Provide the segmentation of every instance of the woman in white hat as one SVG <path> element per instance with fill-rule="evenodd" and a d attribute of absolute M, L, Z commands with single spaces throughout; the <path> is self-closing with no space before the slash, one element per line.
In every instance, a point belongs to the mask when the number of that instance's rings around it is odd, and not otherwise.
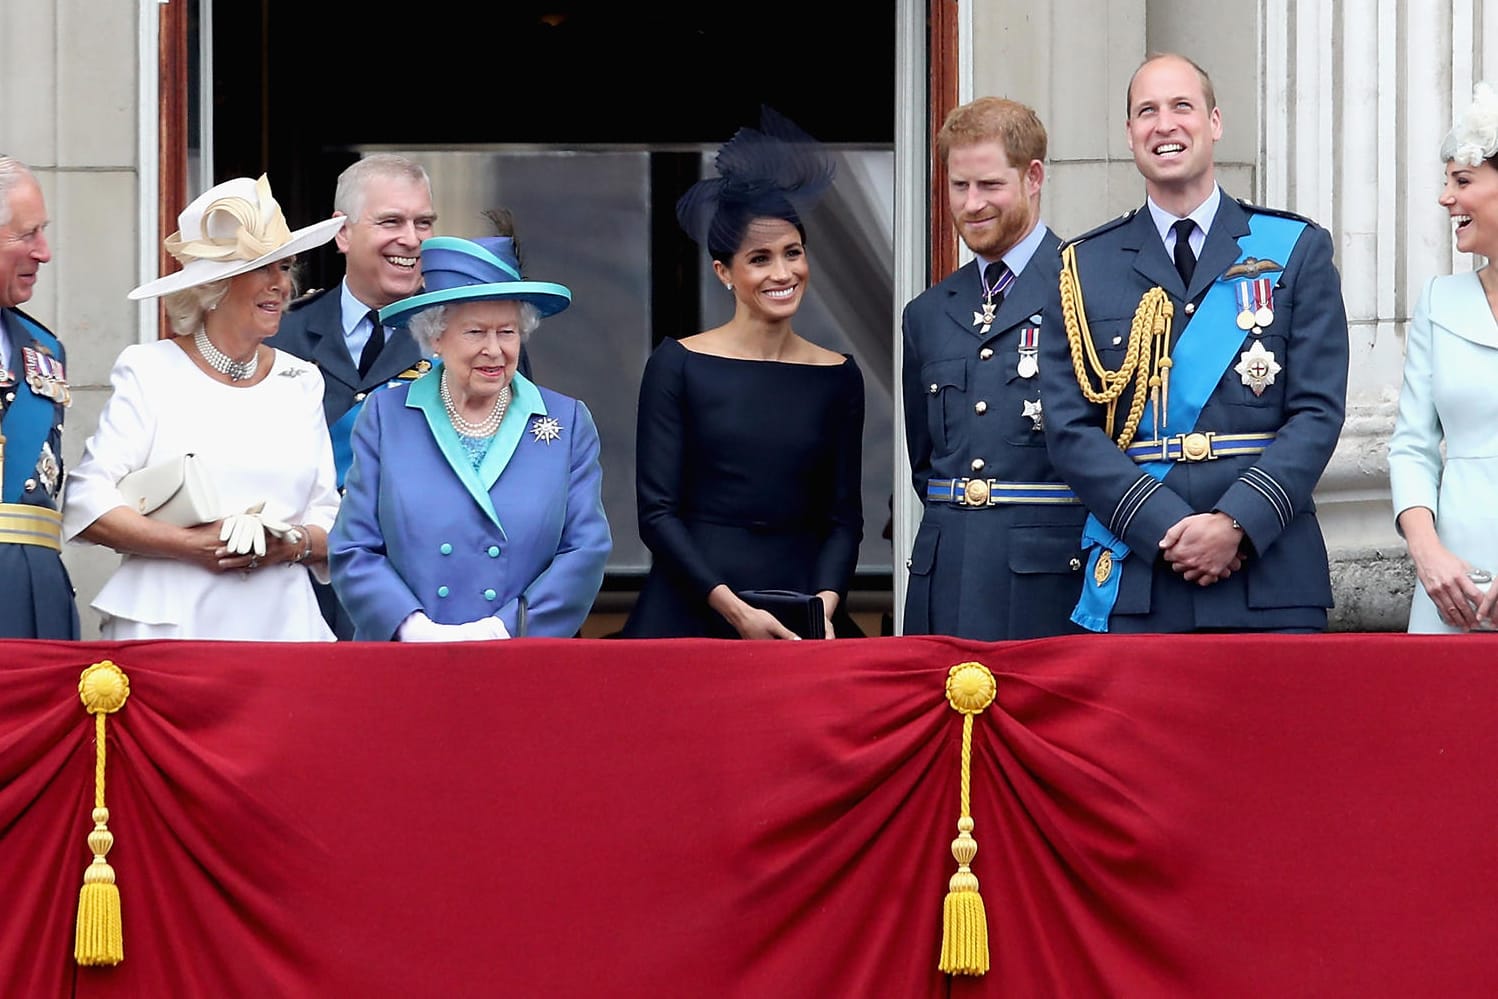
<path fill-rule="evenodd" d="M 1392 500 L 1398 528 L 1405 538 L 1417 575 L 1408 628 L 1410 632 L 1451 633 L 1493 628 L 1498 587 L 1491 587 L 1492 571 L 1498 571 L 1498 520 L 1494 514 L 1494 496 L 1498 489 L 1498 398 L 1492 390 L 1498 371 L 1498 272 L 1490 263 L 1479 270 L 1435 277 L 1426 285 L 1415 308 L 1407 340 L 1403 379 L 1395 428 L 1388 450 Z M 1456 248 L 1491 261 L 1498 255 L 1498 93 L 1486 83 L 1479 83 L 1472 104 L 1445 139 L 1441 151 L 1447 176 L 1439 201 L 1454 223 Z"/>
<path fill-rule="evenodd" d="M 194 200 L 179 216 L 179 231 L 164 242 L 182 268 L 131 291 L 131 300 L 162 296 L 176 336 L 124 349 L 110 374 L 113 392 L 79 463 L 67 476 L 63 532 L 68 541 L 104 545 L 125 557 L 93 603 L 106 639 L 165 638 L 310 641 L 333 639 L 316 603 L 308 570 L 326 580 L 326 535 L 338 508 L 330 443 L 322 408 L 323 381 L 316 367 L 262 343 L 276 332 L 292 292 L 293 256 L 330 240 L 343 222 L 334 218 L 291 232 L 264 176 L 226 181 Z"/>
<path fill-rule="evenodd" d="M 536 385 L 517 370 L 522 341 L 542 319 L 568 307 L 571 291 L 558 284 L 524 280 L 510 235 L 472 240 L 440 236 L 422 242 L 423 292 L 381 309 L 381 323 L 407 326 L 425 355 L 438 357 L 432 370 L 416 380 L 371 394 L 355 423 L 345 497 L 329 542 L 333 587 L 360 640 L 454 641 L 573 636 L 579 631 L 600 589 L 612 539 L 601 501 L 600 438 L 584 403 Z"/>

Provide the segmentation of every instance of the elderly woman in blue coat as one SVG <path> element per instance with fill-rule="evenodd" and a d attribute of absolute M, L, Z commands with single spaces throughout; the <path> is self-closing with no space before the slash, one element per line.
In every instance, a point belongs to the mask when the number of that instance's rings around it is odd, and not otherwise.
<path fill-rule="evenodd" d="M 595 424 L 584 403 L 535 385 L 516 370 L 522 341 L 543 318 L 568 306 L 571 292 L 561 285 L 523 280 L 511 236 L 472 240 L 438 236 L 422 243 L 423 292 L 382 309 L 382 324 L 407 325 L 425 355 L 436 357 L 431 370 L 413 382 L 396 383 L 370 394 L 352 432 L 353 459 L 340 512 L 328 539 L 332 583 L 361 640 L 458 641 L 531 636 L 569 637 L 578 632 L 600 588 L 612 540 L 601 501 L 600 443 Z"/>

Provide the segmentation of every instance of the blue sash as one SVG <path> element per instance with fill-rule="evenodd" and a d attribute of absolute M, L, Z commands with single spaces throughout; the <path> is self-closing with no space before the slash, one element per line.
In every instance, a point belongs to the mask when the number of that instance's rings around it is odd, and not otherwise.
<path fill-rule="evenodd" d="M 25 480 L 33 474 L 42 447 L 50 435 L 54 424 L 56 402 L 49 398 L 35 394 L 25 379 L 20 348 L 31 345 L 32 340 L 61 360 L 63 351 L 59 341 L 39 325 L 17 311 L 7 309 L 3 312 L 5 324 L 16 324 L 15 329 L 18 335 L 10 341 L 16 349 L 11 362 L 19 380 L 14 388 L 15 398 L 5 411 L 3 422 L 3 432 L 6 438 L 4 475 L 0 490 L 0 501 L 11 503 L 19 501 L 23 493 Z M 6 335 L 1 327 L 0 335 Z"/>
<path fill-rule="evenodd" d="M 1243 341 L 1241 336 L 1221 336 L 1223 328 L 1238 331 L 1234 282 L 1219 276 L 1209 289 L 1171 351 L 1171 417 L 1177 421 L 1174 427 L 1162 428 L 1161 436 L 1193 431 L 1200 414 Z M 1070 620 L 1093 632 L 1106 632 L 1130 548 L 1090 513 L 1082 534 L 1082 548 L 1090 552 L 1082 593 Z M 1307 223 L 1272 214 L 1251 214 L 1248 234 L 1238 239 L 1239 261 L 1251 258 L 1286 262 Z M 1173 465 L 1169 461 L 1143 462 L 1142 469 L 1162 482 Z M 1113 569 L 1101 583 L 1097 581 L 1097 566 L 1106 551 Z M 1146 404 L 1139 426 L 1152 426 L 1154 417 L 1152 400 Z"/>
<path fill-rule="evenodd" d="M 353 459 L 351 436 L 357 417 L 371 394 L 382 389 L 394 387 L 418 378 L 431 368 L 430 362 L 422 361 L 397 376 L 369 389 L 362 398 L 352 404 L 348 410 L 329 428 L 336 474 L 336 486 L 340 491 L 344 488 L 345 480 Z"/>

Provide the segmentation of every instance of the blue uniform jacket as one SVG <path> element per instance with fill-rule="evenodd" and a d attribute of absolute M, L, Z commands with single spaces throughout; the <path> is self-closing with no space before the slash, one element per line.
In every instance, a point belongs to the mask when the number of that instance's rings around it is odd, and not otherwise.
<path fill-rule="evenodd" d="M 14 384 L 0 389 L 0 429 L 7 438 L 4 453 L 5 483 L 0 501 L 58 509 L 63 475 L 62 435 L 65 406 L 53 399 L 34 393 L 26 379 L 23 347 L 40 350 L 66 367 L 65 351 L 60 341 L 38 322 L 16 309 L 4 309 L 0 335 L 8 335 Z M 0 638 L 78 639 L 80 632 L 73 586 L 58 552 L 36 545 L 0 543 L 0 579 L 5 579 L 4 595 L 0 597 Z M 17 432 L 23 423 L 38 429 L 32 434 Z"/>
<path fill-rule="evenodd" d="M 368 374 L 362 377 L 358 373 L 357 362 L 349 353 L 342 326 L 341 283 L 293 303 L 283 318 L 278 332 L 267 343 L 317 365 L 324 378 L 324 411 L 330 428 L 365 394 L 415 365 L 421 358 L 417 344 L 404 329 L 387 328 L 387 341 Z"/>
<path fill-rule="evenodd" d="M 1231 363 L 1222 372 L 1194 428 L 1170 428 L 1173 432 L 1272 433 L 1278 436 L 1262 453 L 1175 463 L 1160 483 L 1129 458 L 1104 431 L 1104 407 L 1087 401 L 1080 392 L 1065 337 L 1053 337 L 1042 343 L 1042 375 L 1048 444 L 1055 465 L 1101 523 L 1129 545 L 1109 630 L 1129 632 L 1172 632 L 1205 629 L 1322 629 L 1333 601 L 1326 550 L 1311 495 L 1336 446 L 1344 418 L 1349 349 L 1345 310 L 1328 232 L 1310 222 L 1273 278 L 1273 322 L 1257 336 L 1229 322 L 1210 334 L 1242 343 L 1233 363 L 1258 340 L 1281 368 L 1259 396 Z M 1119 369 L 1139 298 L 1153 287 L 1163 288 L 1175 306 L 1173 344 L 1191 319 L 1189 309 L 1241 258 L 1238 240 L 1247 234 L 1250 213 L 1267 211 L 1224 195 L 1200 253 L 1190 289 L 1184 287 L 1147 210 L 1136 211 L 1077 240 L 1076 253 L 1084 304 L 1094 346 L 1108 370 Z M 1158 556 L 1158 544 L 1168 528 L 1187 515 L 1219 510 L 1239 522 L 1245 535 L 1243 570 L 1208 587 L 1185 582 Z M 1059 297 L 1046 312 L 1046 324 L 1062 330 Z M 1120 426 L 1133 394 L 1130 387 L 1118 404 Z M 1153 427 L 1141 425 L 1136 440 L 1151 439 Z"/>
<path fill-rule="evenodd" d="M 594 420 L 581 402 L 534 385 L 518 373 L 513 379 L 511 404 L 481 467 L 475 472 L 438 399 L 440 363 L 428 376 L 372 395 L 357 420 L 353 437 L 354 456 L 341 509 L 329 539 L 332 583 L 355 626 L 356 640 L 391 640 L 402 620 L 420 608 L 436 623 L 457 624 L 496 614 L 516 635 L 518 597 L 527 597 L 529 636 L 569 637 L 580 629 L 600 588 L 612 542 L 601 499 L 600 443 Z"/>
<path fill-rule="evenodd" d="M 925 506 L 912 550 L 903 629 L 906 634 L 937 633 L 982 640 L 1038 637 L 1079 631 L 1068 619 L 1080 589 L 1080 532 L 1085 512 L 1079 504 L 965 506 L 926 498 L 928 481 L 977 477 L 1012 482 L 1060 483 L 1048 455 L 1041 421 L 1025 414 L 1040 402 L 1039 376 L 1025 377 L 1020 369 L 1024 330 L 1040 342 L 1065 337 L 1059 322 L 1042 314 L 1057 289 L 1060 240 L 1050 231 L 1009 289 L 986 333 L 973 321 L 983 299 L 977 261 L 969 263 L 910 302 L 904 310 L 902 383 L 906 437 L 915 488 Z"/>

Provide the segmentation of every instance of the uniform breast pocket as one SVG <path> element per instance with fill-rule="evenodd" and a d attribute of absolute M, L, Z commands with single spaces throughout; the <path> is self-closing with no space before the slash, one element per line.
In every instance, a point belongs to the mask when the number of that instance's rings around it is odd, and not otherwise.
<path fill-rule="evenodd" d="M 1011 366 L 1004 388 L 998 399 L 986 403 L 989 417 L 999 422 L 1006 444 L 1016 447 L 1045 447 L 1044 425 L 1038 377 L 1023 375 Z"/>
<path fill-rule="evenodd" d="M 935 453 L 947 453 L 953 449 L 962 418 L 967 384 L 967 361 L 961 358 L 931 361 L 921 368 L 921 379 L 926 391 L 928 428 Z"/>

